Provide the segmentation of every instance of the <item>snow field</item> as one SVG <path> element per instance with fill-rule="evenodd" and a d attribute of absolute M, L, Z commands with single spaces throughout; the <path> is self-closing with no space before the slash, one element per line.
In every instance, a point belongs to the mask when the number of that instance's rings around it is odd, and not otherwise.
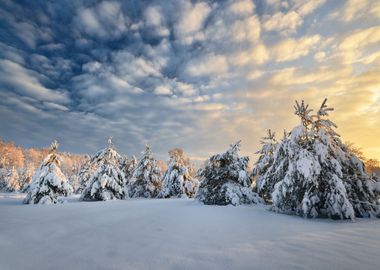
<path fill-rule="evenodd" d="M 77 196 L 69 197 L 67 203 L 55 205 L 22 205 L 23 194 L 0 194 L 0 270 L 27 269 L 219 269 L 380 269 L 380 221 L 376 219 L 358 219 L 354 222 L 350 221 L 335 221 L 327 219 L 308 219 L 269 212 L 267 207 L 262 205 L 238 206 L 207 206 L 190 199 L 134 199 L 103 202 L 79 202 Z"/>

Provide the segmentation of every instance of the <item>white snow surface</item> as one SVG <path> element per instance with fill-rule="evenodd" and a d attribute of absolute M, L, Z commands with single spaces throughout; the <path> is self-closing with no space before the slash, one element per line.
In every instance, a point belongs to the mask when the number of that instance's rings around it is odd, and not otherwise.
<path fill-rule="evenodd" d="M 358 219 L 354 222 L 323 219 L 312 220 L 270 212 L 267 206 L 258 205 L 230 206 L 211 206 L 203 205 L 191 199 L 136 199 L 101 202 L 80 202 L 77 197 L 69 197 L 67 204 L 51 205 L 23 205 L 22 200 L 25 194 L 0 194 L 0 270 L 18 269 L 215 269 L 380 269 L 380 219 Z"/>

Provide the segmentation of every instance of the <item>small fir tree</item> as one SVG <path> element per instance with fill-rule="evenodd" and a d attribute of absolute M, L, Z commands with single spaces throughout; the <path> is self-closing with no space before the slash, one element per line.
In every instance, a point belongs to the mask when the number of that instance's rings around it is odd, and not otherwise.
<path fill-rule="evenodd" d="M 21 179 L 20 184 L 20 192 L 27 192 L 32 181 L 34 173 L 35 173 L 34 168 L 33 168 L 27 164 L 26 167 L 23 168 L 20 178 Z"/>
<path fill-rule="evenodd" d="M 98 166 L 99 157 L 97 156 L 101 154 L 100 150 L 92 159 L 90 156 L 86 155 L 84 164 L 80 171 L 78 175 L 79 186 L 76 192 L 77 194 L 81 194 L 86 187 L 87 184 L 90 178 L 96 170 L 96 166 Z"/>
<path fill-rule="evenodd" d="M 60 157 L 57 152 L 58 145 L 57 141 L 54 141 L 51 146 L 49 155 L 45 159 L 42 163 L 39 168 L 34 175 L 26 197 L 24 200 L 24 204 L 43 204 L 60 203 L 64 201 L 64 197 L 70 194 L 73 190 L 71 186 L 66 179 L 66 178 L 60 169 Z"/>
<path fill-rule="evenodd" d="M 251 180 L 247 172 L 247 168 L 249 160 L 247 156 L 240 157 L 238 153 L 240 149 L 240 141 L 230 147 L 226 152 L 212 156 L 207 162 L 205 167 L 199 171 L 200 185 L 196 198 L 205 204 L 224 205 L 232 204 L 233 205 L 256 203 L 260 201 L 260 199 L 256 193 L 252 191 L 251 184 Z"/>
<path fill-rule="evenodd" d="M 136 168 L 137 164 L 137 160 L 135 156 L 134 155 L 129 159 L 125 158 L 125 159 L 124 163 L 122 167 L 123 167 L 123 171 L 125 175 L 125 183 L 127 186 L 129 182 L 133 175 L 134 171 Z"/>
<path fill-rule="evenodd" d="M 124 199 L 126 196 L 124 185 L 125 179 L 124 174 L 120 168 L 120 162 L 122 159 L 113 146 L 111 138 L 108 141 L 108 147 L 98 152 L 92 159 L 95 169 L 94 173 L 90 176 L 86 186 L 83 191 L 80 198 L 81 200 L 90 201 L 105 201 L 115 199 Z"/>
<path fill-rule="evenodd" d="M 131 198 L 143 197 L 146 198 L 155 198 L 159 193 L 161 189 L 162 183 L 161 175 L 161 171 L 157 163 L 157 161 L 153 156 L 150 145 L 146 145 L 145 152 L 144 150 L 143 155 L 139 161 L 127 186 L 128 193 Z"/>
<path fill-rule="evenodd" d="M 6 187 L 6 192 L 16 192 L 20 190 L 20 176 L 18 172 L 15 167 L 12 167 L 6 177 L 7 186 Z"/>
<path fill-rule="evenodd" d="M 181 197 L 186 197 L 190 198 L 194 197 L 196 192 L 199 185 L 198 180 L 194 178 L 195 170 L 189 159 L 185 155 L 182 149 L 176 148 L 169 151 L 169 155 L 170 159 L 168 164 L 168 168 L 165 173 L 163 179 L 163 185 L 162 190 L 159 195 L 160 198 Z"/>

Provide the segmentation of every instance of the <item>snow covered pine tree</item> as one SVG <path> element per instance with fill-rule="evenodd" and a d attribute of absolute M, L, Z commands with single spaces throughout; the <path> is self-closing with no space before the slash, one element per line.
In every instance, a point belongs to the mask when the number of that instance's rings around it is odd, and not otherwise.
<path fill-rule="evenodd" d="M 93 174 L 97 168 L 96 169 L 98 158 L 98 156 L 96 155 L 92 158 L 88 155 L 86 155 L 84 164 L 79 173 L 78 178 L 79 183 L 79 187 L 76 192 L 77 194 L 81 194 L 86 187 L 88 182 L 90 178 Z M 102 153 L 100 152 L 96 153 L 98 154 Z"/>
<path fill-rule="evenodd" d="M 9 173 L 6 178 L 7 184 L 6 192 L 16 192 L 20 190 L 20 184 L 19 179 L 20 181 L 20 176 L 16 168 L 12 167 L 9 172 Z"/>
<path fill-rule="evenodd" d="M 134 155 L 130 158 L 132 159 L 127 159 L 129 158 L 125 157 L 122 167 L 123 173 L 124 171 L 125 179 L 125 185 L 128 185 L 129 182 L 132 177 L 134 171 L 137 165 L 137 160 L 135 156 Z"/>
<path fill-rule="evenodd" d="M 195 170 L 190 161 L 185 155 L 182 149 L 176 148 L 169 151 L 169 155 L 170 159 L 168 164 L 168 168 L 164 175 L 162 191 L 160 193 L 158 197 L 160 198 L 181 197 L 186 197 L 190 198 L 194 197 L 196 192 L 199 184 L 198 180 L 194 178 Z"/>
<path fill-rule="evenodd" d="M 146 147 L 142 157 L 141 157 L 127 186 L 129 197 L 134 198 L 140 197 L 149 198 L 155 198 L 159 193 L 161 189 L 162 183 L 161 175 L 161 171 L 157 163 L 157 161 L 153 156 L 150 145 L 146 145 Z"/>
<path fill-rule="evenodd" d="M 255 178 L 256 185 L 256 189 L 259 195 L 266 201 L 270 200 L 269 192 L 268 191 L 272 189 L 271 185 L 267 182 L 265 176 L 264 178 L 265 173 L 268 169 L 273 163 L 274 159 L 274 154 L 277 144 L 275 137 L 275 133 L 270 129 L 267 130 L 267 135 L 261 139 L 261 143 L 262 147 L 260 151 L 256 152 L 256 154 L 260 154 L 258 160 L 254 165 L 252 176 Z"/>
<path fill-rule="evenodd" d="M 122 158 L 113 147 L 112 140 L 110 137 L 108 140 L 108 147 L 98 152 L 90 161 L 95 165 L 91 166 L 96 168 L 92 175 L 90 177 L 79 199 L 87 201 L 105 201 L 115 199 L 123 199 L 126 197 L 125 188 L 125 179 L 124 174 L 120 168 L 120 163 Z"/>
<path fill-rule="evenodd" d="M 240 141 L 233 145 L 224 153 L 215 155 L 209 158 L 204 168 L 200 170 L 198 174 L 200 178 L 200 186 L 196 196 L 196 198 L 205 204 L 214 205 L 226 205 L 230 204 L 234 205 L 254 203 L 261 201 L 258 195 L 252 191 L 251 184 L 251 180 L 247 172 L 247 168 L 249 160 L 246 156 L 241 157 L 237 154 L 240 149 Z"/>
<path fill-rule="evenodd" d="M 45 159 L 42 163 L 39 168 L 34 175 L 33 179 L 26 197 L 23 202 L 26 204 L 43 204 L 60 203 L 65 201 L 63 197 L 69 195 L 73 190 L 71 186 L 68 182 L 66 178 L 60 169 L 60 158 L 57 152 L 58 145 L 57 141 L 54 141 L 51 146 L 49 155 Z"/>
<path fill-rule="evenodd" d="M 307 217 L 329 217 L 335 219 L 362 217 L 367 217 L 379 215 L 379 207 L 377 203 L 380 194 L 376 189 L 376 183 L 365 171 L 363 162 L 358 159 L 341 141 L 338 134 L 333 130 L 337 126 L 327 118 L 332 108 L 327 107 L 325 99 L 316 115 L 311 115 L 312 110 L 304 102 L 300 103 L 296 102 L 295 113 L 301 120 L 301 124 L 297 126 L 280 142 L 275 151 L 273 165 L 261 176 L 269 183 L 276 183 L 272 192 L 273 208 L 277 212 L 292 213 Z"/>

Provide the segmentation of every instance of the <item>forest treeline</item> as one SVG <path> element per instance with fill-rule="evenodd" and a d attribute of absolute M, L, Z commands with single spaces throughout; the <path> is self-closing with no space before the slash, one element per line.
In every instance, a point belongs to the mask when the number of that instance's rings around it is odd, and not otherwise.
<path fill-rule="evenodd" d="M 14 142 L 10 141 L 7 142 L 0 138 L 0 192 L 12 192 L 16 191 L 25 192 L 28 185 L 31 181 L 34 174 L 40 164 L 49 153 L 49 147 L 43 148 L 24 148 L 15 144 Z M 90 157 L 89 155 L 77 154 L 61 152 L 61 170 L 74 187 L 79 185 L 78 176 L 83 166 Z M 351 142 L 346 142 L 347 146 L 362 160 L 364 161 L 366 170 L 370 173 L 376 173 L 380 175 L 380 161 L 372 158 L 366 158 L 361 149 Z M 166 171 L 167 167 L 166 162 L 162 160 L 158 160 L 158 165 L 162 171 Z"/>
<path fill-rule="evenodd" d="M 361 150 L 351 143 L 344 143 L 336 131 L 337 125 L 328 117 L 333 108 L 328 107 L 326 98 L 315 113 L 304 101 L 295 103 L 294 114 L 300 118 L 300 124 L 292 128 L 290 132 L 285 131 L 280 139 L 270 130 L 262 137 L 258 160 L 253 165 L 253 170 L 249 169 L 250 160 L 248 156 L 240 156 L 240 140 L 224 152 L 209 157 L 204 163 L 202 167 L 197 170 L 182 149 L 176 148 L 169 151 L 169 160 L 167 165 L 154 158 L 150 145 L 146 146 L 140 158 L 123 156 L 118 153 L 110 137 L 107 147 L 99 151 L 92 157 L 58 152 L 58 144 L 55 140 L 49 149 L 26 149 L 1 141 L 0 160 L 0 187 L 2 191 L 15 191 L 28 192 L 23 203 L 32 204 L 59 203 L 65 201 L 65 197 L 74 192 L 80 195 L 80 200 L 91 201 L 138 198 L 195 198 L 205 204 L 232 205 L 259 203 L 270 204 L 272 210 L 284 213 L 291 213 L 307 217 L 325 217 L 345 219 L 347 218 L 380 216 L 380 177 L 375 173 L 380 163 L 374 159 L 366 159 Z"/>
<path fill-rule="evenodd" d="M 13 141 L 6 141 L 0 138 L 0 192 L 13 192 L 17 191 L 22 192 L 26 192 L 27 187 L 31 181 L 33 176 L 43 160 L 49 153 L 49 148 L 48 143 L 46 148 L 38 148 L 34 147 L 30 148 L 24 148 L 15 144 Z M 79 186 L 78 177 L 83 166 L 90 158 L 90 154 L 79 154 L 64 152 L 60 152 L 61 164 L 61 170 L 73 186 Z M 166 170 L 167 166 L 166 162 L 162 160 L 158 160 L 158 165 L 162 171 Z"/>

